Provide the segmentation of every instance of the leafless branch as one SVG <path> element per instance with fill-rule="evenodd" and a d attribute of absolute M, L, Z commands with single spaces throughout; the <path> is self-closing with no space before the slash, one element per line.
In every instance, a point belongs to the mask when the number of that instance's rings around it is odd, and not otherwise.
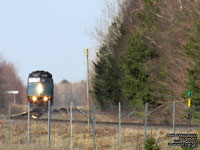
<path fill-rule="evenodd" d="M 162 47 L 153 40 L 153 39 L 148 36 L 143 36 L 150 41 L 155 45 L 160 48 Z"/>

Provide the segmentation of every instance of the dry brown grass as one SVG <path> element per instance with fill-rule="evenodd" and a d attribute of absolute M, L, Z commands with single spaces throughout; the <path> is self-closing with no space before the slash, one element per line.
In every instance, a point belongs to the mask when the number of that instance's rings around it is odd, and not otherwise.
<path fill-rule="evenodd" d="M 30 138 L 30 142 L 29 149 L 34 150 L 40 149 L 41 150 L 45 149 L 52 150 L 60 150 L 69 149 L 70 143 L 70 129 L 69 124 L 57 123 L 52 123 L 51 130 L 51 143 L 48 147 L 47 127 L 47 123 L 31 122 Z M 96 126 L 96 150 L 114 150 L 118 149 L 118 127 L 104 127 Z M 143 150 L 144 133 L 144 129 L 122 128 L 121 131 L 121 150 Z M 82 150 L 92 150 L 93 146 L 93 140 L 92 129 L 88 130 L 87 126 L 73 125 L 73 149 Z M 27 148 L 27 125 L 25 121 L 21 121 L 19 122 L 12 122 L 11 129 L 11 142 L 10 149 L 20 150 Z M 158 142 L 162 150 L 173 149 L 169 147 L 166 144 L 172 140 L 166 136 L 167 133 L 171 133 L 173 131 L 167 129 L 163 130 L 152 130 L 148 129 L 148 136 L 153 135 L 153 137 L 158 138 Z M 7 121 L 1 119 L 0 124 L 0 150 L 8 149 L 8 136 Z M 177 131 L 177 133 L 197 133 L 197 130 L 186 131 Z M 178 150 L 181 148 L 176 147 L 176 150 Z"/>

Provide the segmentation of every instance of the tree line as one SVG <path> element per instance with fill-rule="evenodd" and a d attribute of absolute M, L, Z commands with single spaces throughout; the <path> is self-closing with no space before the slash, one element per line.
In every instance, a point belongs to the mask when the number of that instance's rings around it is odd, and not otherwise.
<path fill-rule="evenodd" d="M 97 103 L 98 103 L 104 108 L 105 106 L 114 105 L 120 102 L 125 105 L 129 105 L 136 109 L 141 110 L 146 102 L 149 102 L 151 108 L 158 107 L 167 101 L 181 99 L 185 98 L 186 92 L 184 92 L 192 89 L 197 92 L 200 88 L 196 81 L 198 80 L 199 69 L 197 63 L 199 63 L 198 58 L 199 54 L 198 45 L 197 31 L 199 27 L 196 16 L 199 16 L 199 9 L 196 9 L 196 2 L 180 2 L 184 9 L 179 9 L 179 4 L 176 0 L 176 6 L 166 2 L 158 0 L 139 0 L 137 4 L 134 0 L 126 0 L 122 1 L 119 1 L 116 13 L 110 13 L 115 15 L 111 15 L 110 22 L 107 29 L 99 27 L 95 28 L 95 34 L 97 42 L 100 46 L 96 55 L 96 59 L 93 63 L 95 73 L 92 80 L 92 88 L 91 92 Z M 195 104 L 200 102 L 199 94 L 195 94 Z M 184 44 L 185 39 L 189 34 L 190 36 L 188 43 Z M 190 69 L 186 68 L 191 64 L 196 64 Z M 107 13 L 113 12 L 112 7 L 106 7 L 111 10 Z M 186 53 L 191 56 L 186 57 Z M 109 14 L 105 15 L 108 19 Z M 193 62 L 190 58 L 194 58 Z M 188 74 L 185 73 L 189 70 Z"/>
<path fill-rule="evenodd" d="M 70 106 L 70 104 L 72 101 L 74 106 L 86 105 L 86 82 L 82 80 L 83 81 L 72 83 L 67 80 L 63 79 L 60 83 L 54 85 L 54 106 L 57 107 L 63 107 Z"/>

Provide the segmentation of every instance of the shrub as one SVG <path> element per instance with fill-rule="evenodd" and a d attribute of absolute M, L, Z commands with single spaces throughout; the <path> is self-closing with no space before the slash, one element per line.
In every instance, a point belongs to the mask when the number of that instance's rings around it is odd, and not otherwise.
<path fill-rule="evenodd" d="M 147 137 L 147 140 L 145 144 L 145 150 L 161 150 L 160 146 L 158 145 L 155 138 L 151 135 L 148 139 Z"/>

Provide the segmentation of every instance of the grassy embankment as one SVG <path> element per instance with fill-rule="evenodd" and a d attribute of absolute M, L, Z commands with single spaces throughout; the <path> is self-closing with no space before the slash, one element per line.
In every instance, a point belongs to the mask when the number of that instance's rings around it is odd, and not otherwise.
<path fill-rule="evenodd" d="M 52 123 L 51 134 L 51 143 L 49 147 L 47 145 L 48 141 L 47 134 L 48 134 L 47 129 L 47 123 L 41 123 L 31 122 L 30 139 L 30 143 L 29 147 L 31 150 L 38 149 L 60 150 L 65 149 L 70 149 L 70 129 L 69 124 L 60 124 Z M 110 150 L 110 149 L 114 150 L 118 149 L 118 127 L 96 127 L 96 149 L 105 150 Z M 122 128 L 121 131 L 121 141 L 122 149 L 127 150 L 139 150 L 143 149 L 144 133 L 144 129 Z M 83 126 L 73 125 L 73 149 L 89 150 L 92 149 L 93 141 L 92 128 L 90 132 L 87 127 L 88 126 Z M 12 122 L 11 131 L 11 144 L 10 148 L 16 150 L 27 149 L 27 126 L 26 122 Z M 148 137 L 152 134 L 159 144 L 162 150 L 173 149 L 166 144 L 172 140 L 166 136 L 167 133 L 171 133 L 172 131 L 168 129 L 162 130 L 156 129 L 158 130 L 152 130 L 148 129 Z M 0 123 L 0 131 L 1 129 L 0 138 L 0 149 L 4 150 L 8 148 L 7 140 L 8 138 L 7 121 L 1 120 Z M 175 131 L 178 133 L 197 133 L 197 130 L 183 131 Z M 182 149 L 177 147 L 175 149 L 177 150 Z"/>

